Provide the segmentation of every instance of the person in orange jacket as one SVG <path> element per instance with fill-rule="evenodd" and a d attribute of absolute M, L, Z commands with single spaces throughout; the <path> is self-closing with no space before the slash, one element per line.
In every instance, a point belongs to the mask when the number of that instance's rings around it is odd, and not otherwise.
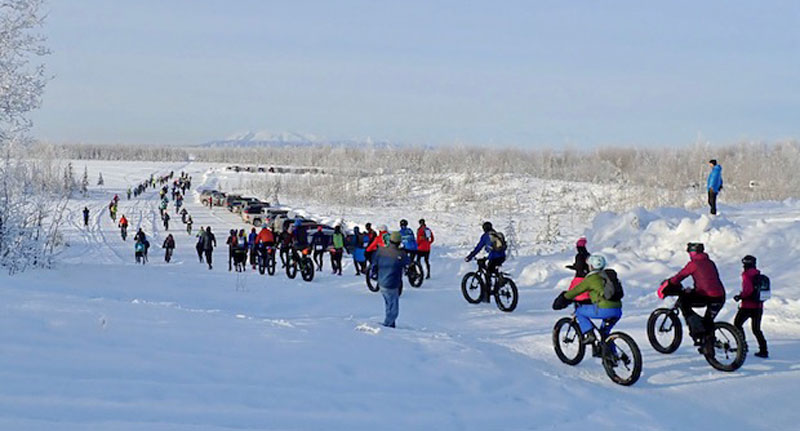
<path fill-rule="evenodd" d="M 387 243 L 387 239 L 389 235 L 388 231 L 388 227 L 385 225 L 381 225 L 379 228 L 379 233 L 371 243 L 367 246 L 366 252 L 371 253 L 377 251 L 379 247 L 385 247 Z"/>
<path fill-rule="evenodd" d="M 424 219 L 419 219 L 419 227 L 417 231 L 417 250 L 416 259 L 419 264 L 424 257 L 426 268 L 426 278 L 430 279 L 430 265 L 429 260 L 431 245 L 435 239 L 432 230 L 427 227 Z"/>

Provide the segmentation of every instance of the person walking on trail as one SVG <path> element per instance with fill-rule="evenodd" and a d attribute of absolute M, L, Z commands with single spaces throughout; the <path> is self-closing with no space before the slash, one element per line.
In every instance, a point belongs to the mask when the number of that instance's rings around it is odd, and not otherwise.
<path fill-rule="evenodd" d="M 345 238 L 343 232 L 342 234 L 341 226 L 337 225 L 334 230 L 334 233 L 332 237 L 332 248 L 330 252 L 331 264 L 333 269 L 332 273 L 341 276 L 342 274 L 342 260 L 344 249 Z"/>
<path fill-rule="evenodd" d="M 168 212 L 164 212 L 163 217 L 163 222 L 165 230 L 168 231 L 169 229 L 169 223 L 170 217 Z"/>
<path fill-rule="evenodd" d="M 89 218 L 90 212 L 87 206 L 83 210 L 83 214 L 84 226 L 87 227 L 88 227 Z"/>
<path fill-rule="evenodd" d="M 717 196 L 723 187 L 722 170 L 722 166 L 718 164 L 717 160 L 713 159 L 708 162 L 711 170 L 708 176 L 707 181 L 708 201 L 710 208 L 710 215 L 717 215 Z"/>
<path fill-rule="evenodd" d="M 228 247 L 228 254 L 229 272 L 233 270 L 233 265 L 234 253 L 238 243 L 237 234 L 235 229 L 231 229 L 229 232 L 229 236 L 226 240 L 226 244 Z"/>
<path fill-rule="evenodd" d="M 211 270 L 212 268 L 212 257 L 214 246 L 215 248 L 217 244 L 216 239 L 214 235 L 211 230 L 211 226 L 208 226 L 203 234 L 201 238 L 203 251 L 204 251 L 205 259 L 208 265 L 208 269 Z"/>
<path fill-rule="evenodd" d="M 354 266 L 356 271 L 355 275 L 357 276 L 366 273 L 366 258 L 365 254 L 366 250 L 364 244 L 364 235 L 360 233 L 359 227 L 354 227 L 354 231 L 351 244 Z"/>
<path fill-rule="evenodd" d="M 165 249 L 165 262 L 169 263 L 171 259 L 175 246 L 175 242 L 172 234 L 169 234 L 166 238 L 162 245 L 162 248 Z"/>
<path fill-rule="evenodd" d="M 759 297 L 759 292 L 756 288 L 762 277 L 764 277 L 756 267 L 757 262 L 755 256 L 747 255 L 742 260 L 743 267 L 742 280 L 742 291 L 733 298 L 737 301 L 740 301 L 739 309 L 734 319 L 734 325 L 744 334 L 743 324 L 749 319 L 751 320 L 751 329 L 758 342 L 759 349 L 755 356 L 762 358 L 768 358 L 768 352 L 766 340 L 761 329 L 761 323 L 763 315 L 763 302 L 764 298 Z"/>
<path fill-rule="evenodd" d="M 423 259 L 424 259 L 426 267 L 425 273 L 428 280 L 430 277 L 430 263 L 429 261 L 431 246 L 435 239 L 432 231 L 428 228 L 424 219 L 419 219 L 419 227 L 417 231 L 417 251 L 416 258 L 417 262 L 421 264 Z"/>
<path fill-rule="evenodd" d="M 397 319 L 399 314 L 399 293 L 403 283 L 402 279 L 403 277 L 404 268 L 411 263 L 411 259 L 405 251 L 399 248 L 403 238 L 399 232 L 391 232 L 388 246 L 379 248 L 374 255 L 372 265 L 375 269 L 378 278 L 378 282 L 385 304 L 385 318 L 382 326 L 395 328 Z"/>
<path fill-rule="evenodd" d="M 248 243 L 247 241 L 249 252 L 249 259 L 252 269 L 255 270 L 257 266 L 256 240 L 258 235 L 254 226 L 248 236 Z"/>
<path fill-rule="evenodd" d="M 188 235 L 191 235 L 192 233 L 192 227 L 193 221 L 191 216 L 188 216 L 187 220 L 186 221 L 186 228 Z"/>
<path fill-rule="evenodd" d="M 200 226 L 199 233 L 198 231 L 196 246 L 195 246 L 198 257 L 200 263 L 203 263 L 203 250 L 204 252 L 203 244 L 203 240 L 205 233 L 203 226 Z"/>
<path fill-rule="evenodd" d="M 323 227 L 318 225 L 316 232 L 312 236 L 313 260 L 317 266 L 317 271 L 323 271 L 323 266 L 324 254 L 328 247 L 329 240 L 328 236 L 323 231 Z"/>

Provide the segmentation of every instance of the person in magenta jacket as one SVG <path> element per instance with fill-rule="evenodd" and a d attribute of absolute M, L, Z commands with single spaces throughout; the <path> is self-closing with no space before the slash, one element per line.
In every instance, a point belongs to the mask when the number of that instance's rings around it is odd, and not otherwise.
<path fill-rule="evenodd" d="M 743 267 L 742 280 L 742 288 L 741 293 L 733 297 L 737 301 L 741 301 L 738 311 L 734 319 L 734 325 L 744 334 L 743 324 L 749 319 L 751 320 L 751 329 L 758 342 L 759 350 L 755 355 L 762 358 L 768 358 L 767 343 L 761 329 L 761 322 L 763 314 L 763 303 L 755 295 L 754 278 L 761 273 L 756 267 L 756 258 L 750 255 L 746 255 L 742 260 Z"/>
<path fill-rule="evenodd" d="M 694 283 L 694 287 L 680 294 L 680 308 L 686 319 L 692 337 L 696 345 L 700 345 L 704 349 L 713 349 L 713 333 L 714 319 L 724 305 L 725 299 L 725 291 L 715 264 L 704 251 L 704 245 L 700 243 L 689 243 L 686 248 L 690 256 L 690 262 L 679 272 L 668 280 L 670 285 L 680 285 L 681 281 L 691 276 Z M 705 315 L 701 318 L 692 309 L 706 307 Z"/>

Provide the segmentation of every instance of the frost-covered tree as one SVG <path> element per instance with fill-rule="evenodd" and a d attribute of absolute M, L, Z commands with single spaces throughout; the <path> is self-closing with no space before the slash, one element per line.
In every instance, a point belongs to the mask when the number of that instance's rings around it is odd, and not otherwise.
<path fill-rule="evenodd" d="M 104 180 L 102 174 L 102 172 L 100 172 L 98 178 L 97 185 L 100 186 L 104 185 Z"/>
<path fill-rule="evenodd" d="M 509 259 L 513 259 L 518 256 L 519 248 L 519 241 L 517 233 L 517 228 L 515 222 L 510 216 L 506 225 L 504 234 L 506 239 L 508 255 Z"/>
<path fill-rule="evenodd" d="M 40 106 L 47 79 L 43 64 L 36 63 L 36 59 L 47 54 L 43 36 L 38 32 L 43 20 L 43 0 L 0 0 L 0 150 L 2 154 L 2 164 L 0 168 L 0 264 L 12 273 L 23 270 L 31 266 L 43 266 L 49 263 L 54 248 L 60 240 L 58 230 L 66 201 L 58 180 L 58 168 L 54 166 L 50 157 L 31 157 L 29 150 L 32 140 L 28 134 L 32 124 L 29 114 Z"/>
<path fill-rule="evenodd" d="M 81 193 L 82 193 L 84 197 L 88 194 L 89 178 L 88 180 L 88 169 L 85 165 L 84 171 L 81 182 Z"/>

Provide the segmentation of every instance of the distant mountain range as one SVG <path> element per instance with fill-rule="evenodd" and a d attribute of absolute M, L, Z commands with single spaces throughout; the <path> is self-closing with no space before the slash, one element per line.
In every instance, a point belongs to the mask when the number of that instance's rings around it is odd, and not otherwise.
<path fill-rule="evenodd" d="M 295 132 L 287 132 L 273 133 L 266 131 L 248 131 L 248 132 L 237 134 L 224 139 L 210 141 L 195 146 L 197 147 L 208 148 L 260 147 L 300 147 L 322 145 L 344 146 L 351 147 L 362 147 L 367 146 L 371 147 L 384 148 L 392 146 L 389 142 L 383 141 L 375 141 L 370 138 L 359 140 L 355 139 L 345 140 L 330 140 L 313 135 Z"/>

